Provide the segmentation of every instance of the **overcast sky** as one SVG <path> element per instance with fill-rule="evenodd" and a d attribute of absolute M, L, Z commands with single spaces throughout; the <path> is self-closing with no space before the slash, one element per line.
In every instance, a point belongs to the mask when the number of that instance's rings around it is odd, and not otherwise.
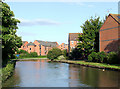
<path fill-rule="evenodd" d="M 118 2 L 7 2 L 7 3 L 11 8 L 15 15 L 15 18 L 19 19 L 22 22 L 18 25 L 19 29 L 17 30 L 17 34 L 22 37 L 23 42 L 24 41 L 28 41 L 28 42 L 36 40 L 51 41 L 57 41 L 59 44 L 64 43 L 68 43 L 68 34 L 71 33 L 75 33 L 82 32 L 82 30 L 80 27 L 88 18 L 89 20 L 91 16 L 100 16 L 101 20 L 107 15 L 110 13 L 117 14 L 118 12 Z"/>

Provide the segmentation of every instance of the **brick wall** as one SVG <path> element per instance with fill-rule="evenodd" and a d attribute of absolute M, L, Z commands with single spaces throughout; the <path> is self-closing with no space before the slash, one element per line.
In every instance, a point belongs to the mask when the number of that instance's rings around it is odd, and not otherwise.
<path fill-rule="evenodd" d="M 115 22 L 115 20 L 110 14 L 101 28 L 100 31 L 100 39 L 99 37 L 100 41 L 100 51 L 110 52 L 111 51 L 117 51 L 118 50 L 118 46 L 120 43 L 120 41 L 118 40 L 120 37 L 119 35 L 118 37 L 119 32 L 118 32 L 120 28 L 117 27 L 120 26 L 116 20 Z"/>

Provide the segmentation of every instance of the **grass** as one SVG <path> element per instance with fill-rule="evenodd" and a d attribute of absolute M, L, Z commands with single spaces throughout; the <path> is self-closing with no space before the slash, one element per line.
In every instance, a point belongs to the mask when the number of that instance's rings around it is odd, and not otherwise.
<path fill-rule="evenodd" d="M 35 57 L 23 57 L 17 59 L 21 59 L 32 58 L 47 58 L 47 56 L 39 56 Z"/>
<path fill-rule="evenodd" d="M 66 60 L 61 60 L 61 62 L 64 62 L 78 64 L 88 66 L 101 68 L 105 68 L 112 69 L 116 69 L 120 70 L 120 64 L 113 64 L 109 65 L 111 64 L 102 63 L 88 62 L 84 61 L 80 61 Z"/>

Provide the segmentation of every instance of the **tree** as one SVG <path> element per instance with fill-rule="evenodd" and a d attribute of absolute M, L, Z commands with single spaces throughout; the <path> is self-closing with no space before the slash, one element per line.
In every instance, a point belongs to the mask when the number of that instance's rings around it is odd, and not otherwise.
<path fill-rule="evenodd" d="M 22 41 L 20 36 L 19 38 L 16 34 L 17 29 L 16 31 L 17 28 L 18 30 L 17 23 L 20 23 L 20 21 L 14 18 L 14 14 L 13 11 L 10 10 L 10 8 L 6 3 L 2 2 L 1 4 L 0 2 L 0 6 L 2 10 L 2 12 L 0 12 L 0 16 L 2 19 L 2 25 L 0 25 L 0 29 L 1 27 L 0 31 L 2 32 L 1 39 L 2 37 L 2 61 L 3 65 L 7 64 L 8 60 L 12 58 L 14 58 L 15 51 L 17 51 L 18 47 L 20 47 L 22 45 Z"/>
<path fill-rule="evenodd" d="M 94 52 L 99 52 L 99 31 L 103 23 L 104 22 L 100 21 L 100 17 L 94 17 L 96 18 L 91 17 L 91 19 L 86 21 L 81 27 L 83 31 L 83 34 L 81 35 L 79 35 L 79 40 L 78 47 L 80 51 L 81 51 L 83 56 L 86 58 L 87 58 L 87 57 L 91 52 L 96 51 Z"/>
<path fill-rule="evenodd" d="M 56 59 L 56 58 L 62 54 L 62 51 L 61 50 L 57 48 L 52 48 L 54 49 L 49 50 L 47 55 L 47 59 L 48 58 L 52 60 Z"/>

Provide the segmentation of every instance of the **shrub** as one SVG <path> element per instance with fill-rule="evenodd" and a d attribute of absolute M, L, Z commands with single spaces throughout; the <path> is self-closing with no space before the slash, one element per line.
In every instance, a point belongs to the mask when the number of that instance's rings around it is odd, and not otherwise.
<path fill-rule="evenodd" d="M 88 61 L 91 62 L 92 62 L 93 58 L 92 59 L 91 55 L 88 55 Z"/>
<path fill-rule="evenodd" d="M 105 57 L 107 56 L 105 52 L 101 51 L 103 52 L 98 52 L 97 54 L 98 58 L 98 62 L 102 62 L 100 63 L 106 62 L 107 58 Z"/>
<path fill-rule="evenodd" d="M 118 54 L 114 52 L 111 52 L 107 54 L 107 62 L 110 64 L 118 64 L 119 62 Z"/>
<path fill-rule="evenodd" d="M 78 48 L 75 48 L 75 50 L 74 48 L 70 54 L 70 59 L 75 59 L 73 60 L 79 59 L 83 56 L 82 55 Z"/>
<path fill-rule="evenodd" d="M 47 59 L 48 58 L 52 60 L 56 59 L 56 58 L 62 54 L 62 51 L 61 50 L 57 48 L 52 48 L 54 49 L 49 50 L 47 55 Z"/>
<path fill-rule="evenodd" d="M 59 55 L 61 56 L 58 56 L 57 60 L 65 60 L 66 59 L 63 55 Z"/>
<path fill-rule="evenodd" d="M 36 52 L 32 52 L 28 55 L 31 57 L 37 57 L 38 56 Z"/>
<path fill-rule="evenodd" d="M 16 51 L 20 54 L 23 53 L 24 54 L 28 53 L 28 52 L 24 50 L 23 50 Z"/>
<path fill-rule="evenodd" d="M 62 53 L 65 58 L 66 56 L 67 58 L 68 54 L 67 50 L 63 50 Z"/>
<path fill-rule="evenodd" d="M 89 59 L 90 60 L 92 60 L 92 62 L 97 62 L 98 58 L 97 53 L 96 52 L 92 52 L 89 56 L 90 56 Z"/>

